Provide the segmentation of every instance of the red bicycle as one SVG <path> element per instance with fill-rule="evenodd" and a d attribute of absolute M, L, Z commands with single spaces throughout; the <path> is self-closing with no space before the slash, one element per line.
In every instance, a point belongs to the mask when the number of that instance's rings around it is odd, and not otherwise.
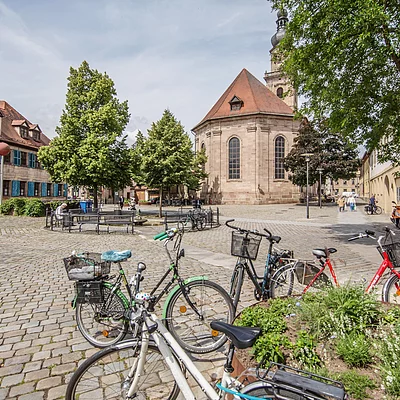
<path fill-rule="evenodd" d="M 321 289 L 328 286 L 333 286 L 329 276 L 324 272 L 327 266 L 331 276 L 336 286 L 339 286 L 333 264 L 329 255 L 338 251 L 334 248 L 326 248 L 324 249 L 314 249 L 313 252 L 318 262 L 296 260 L 278 269 L 271 279 L 271 297 L 302 295 L 312 288 Z M 347 240 L 352 241 L 367 237 L 376 240 L 378 244 L 377 248 L 383 258 L 382 262 L 368 286 L 366 292 L 371 292 L 376 286 L 388 269 L 390 274 L 383 287 L 382 292 L 382 300 L 386 302 L 395 303 L 400 303 L 400 272 L 394 269 L 400 265 L 400 235 L 397 235 L 388 228 L 385 228 L 385 234 L 376 239 L 375 232 L 368 230 L 367 231 Z"/>

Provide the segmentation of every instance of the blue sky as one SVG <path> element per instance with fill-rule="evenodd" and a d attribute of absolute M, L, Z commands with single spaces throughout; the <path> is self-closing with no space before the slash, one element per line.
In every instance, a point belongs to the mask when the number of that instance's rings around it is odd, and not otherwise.
<path fill-rule="evenodd" d="M 126 130 L 131 139 L 138 128 L 145 132 L 152 123 L 160 119 L 164 110 L 168 107 L 182 123 L 187 133 L 201 120 L 243 68 L 247 69 L 262 82 L 265 70 L 270 70 L 271 37 L 276 31 L 276 14 L 267 0 L 43 0 L 0 0 L 0 98 L 7 101 L 33 123 L 38 123 L 47 136 L 52 137 L 65 103 L 66 88 L 70 65 L 76 69 L 85 59 L 91 67 L 107 74 L 113 79 L 120 101 L 128 100 L 131 118 Z"/>

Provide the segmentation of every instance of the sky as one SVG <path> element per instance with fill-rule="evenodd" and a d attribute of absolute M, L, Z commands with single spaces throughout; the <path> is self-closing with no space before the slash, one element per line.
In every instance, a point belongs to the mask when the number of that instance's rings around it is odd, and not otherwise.
<path fill-rule="evenodd" d="M 131 117 L 126 130 L 131 145 L 138 129 L 146 133 L 153 123 L 161 118 L 164 110 L 168 108 L 182 124 L 191 137 L 190 131 L 207 113 L 244 67 L 263 83 L 264 72 L 270 69 L 271 36 L 276 32 L 276 14 L 267 0 L 51 0 L 0 0 L 0 99 L 8 102 L 32 123 L 38 123 L 45 134 L 51 138 L 55 136 L 55 130 L 64 107 L 70 66 L 77 68 L 85 59 L 92 69 L 107 73 L 113 81 L 120 101 L 128 100 Z"/>

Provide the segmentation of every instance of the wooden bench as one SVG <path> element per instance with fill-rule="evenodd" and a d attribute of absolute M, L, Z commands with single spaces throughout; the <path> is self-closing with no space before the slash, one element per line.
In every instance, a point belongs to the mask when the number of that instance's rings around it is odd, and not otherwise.
<path fill-rule="evenodd" d="M 107 214 L 100 212 L 98 221 L 96 231 L 99 235 L 101 225 L 107 226 L 107 232 L 109 233 L 110 226 L 115 226 L 126 225 L 126 232 L 128 233 L 130 227 L 132 235 L 134 232 L 134 226 L 135 224 L 134 213 L 130 213 L 112 214 L 107 213 Z"/>

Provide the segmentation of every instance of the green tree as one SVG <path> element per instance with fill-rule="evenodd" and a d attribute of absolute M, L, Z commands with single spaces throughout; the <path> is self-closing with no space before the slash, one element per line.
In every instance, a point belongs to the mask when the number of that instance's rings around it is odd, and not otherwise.
<path fill-rule="evenodd" d="M 129 120 L 128 106 L 127 101 L 121 103 L 117 98 L 113 80 L 106 74 L 90 68 L 85 60 L 78 69 L 70 68 L 70 73 L 65 107 L 60 118 L 60 125 L 56 127 L 57 136 L 46 146 L 40 148 L 38 155 L 39 160 L 55 182 L 64 182 L 76 186 L 84 186 L 94 190 L 94 206 L 98 204 L 97 194 L 100 187 L 105 186 L 114 190 L 121 189 L 130 184 L 131 180 L 131 165 L 130 152 L 123 132 Z"/>
<path fill-rule="evenodd" d="M 200 183 L 200 180 L 206 176 L 202 168 L 206 160 L 204 152 L 196 156 L 192 149 L 192 143 L 181 124 L 169 110 L 165 110 L 161 119 L 152 125 L 147 138 L 142 135 L 138 135 L 133 156 L 137 166 L 140 164 L 140 168 L 136 168 L 135 173 L 135 178 L 149 187 L 159 189 L 159 198 L 163 199 L 163 194 L 167 189 L 173 185 L 183 184 L 192 189 L 197 189 Z M 160 201 L 160 216 L 162 216 L 162 201 Z"/>
<path fill-rule="evenodd" d="M 279 55 L 283 60 L 283 69 L 300 94 L 307 98 L 301 109 L 302 114 L 314 119 L 329 116 L 329 123 L 332 131 L 341 132 L 360 144 L 364 144 L 370 149 L 376 148 L 382 137 L 386 136 L 384 143 L 379 145 L 381 161 L 389 160 L 399 165 L 400 113 L 400 6 L 399 0 L 319 0 L 271 0 L 274 9 L 288 9 L 290 17 L 285 36 L 279 44 Z"/>
<path fill-rule="evenodd" d="M 322 174 L 323 180 L 329 178 L 334 181 L 341 179 L 347 179 L 355 177 L 360 165 L 356 146 L 339 134 L 331 132 L 327 121 L 317 122 L 311 122 L 303 118 L 297 137 L 296 135 L 292 149 L 284 161 L 285 169 L 291 172 L 290 180 L 295 184 L 301 186 L 305 186 L 307 181 L 305 157 L 301 154 L 311 153 L 309 164 L 309 185 L 319 182 L 319 173 L 318 168 L 322 168 Z"/>

